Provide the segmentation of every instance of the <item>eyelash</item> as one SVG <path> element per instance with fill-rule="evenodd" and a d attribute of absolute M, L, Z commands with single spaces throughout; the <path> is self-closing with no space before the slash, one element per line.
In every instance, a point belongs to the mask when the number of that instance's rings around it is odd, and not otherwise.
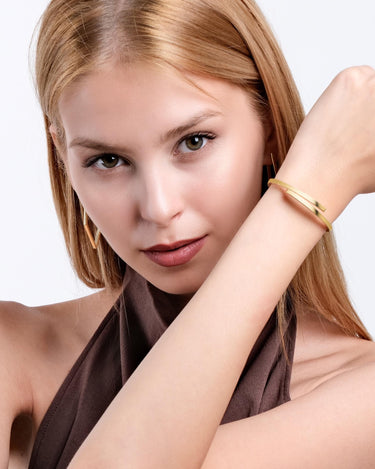
<path fill-rule="evenodd" d="M 114 153 L 103 153 L 92 157 L 91 157 L 83 162 L 82 166 L 85 168 L 88 168 L 95 165 L 100 160 L 107 156 L 113 156 L 118 158 L 118 163 L 121 161 L 129 166 L 131 164 L 128 160 Z M 179 140 L 176 146 L 176 150 L 185 142 L 195 137 L 207 139 L 213 141 L 216 137 L 216 135 L 210 132 L 195 132 L 185 136 Z M 192 150 L 181 153 L 185 154 L 196 153 L 202 150 L 207 146 L 207 141 L 202 147 L 196 150 Z M 112 168 L 100 168 L 101 171 L 108 171 L 114 169 L 118 167 L 118 164 Z M 179 152 L 174 151 L 175 154 Z"/>
<path fill-rule="evenodd" d="M 213 141 L 216 137 L 216 135 L 210 132 L 195 132 L 185 136 L 181 139 L 179 141 L 176 146 L 176 150 L 177 149 L 185 142 L 195 137 L 202 138 Z M 205 145 L 204 145 L 200 148 L 196 150 L 192 150 L 184 153 L 196 153 L 204 148 L 207 144 L 207 141 Z"/>

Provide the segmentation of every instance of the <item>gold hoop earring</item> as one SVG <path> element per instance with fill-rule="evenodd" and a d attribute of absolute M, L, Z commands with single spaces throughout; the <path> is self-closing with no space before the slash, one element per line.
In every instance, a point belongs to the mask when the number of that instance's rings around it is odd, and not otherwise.
<path fill-rule="evenodd" d="M 83 209 L 83 224 L 85 231 L 93 249 L 96 250 L 97 248 L 101 233 L 98 228 L 94 238 L 91 232 L 90 228 L 88 224 L 88 216 L 85 209 Z"/>

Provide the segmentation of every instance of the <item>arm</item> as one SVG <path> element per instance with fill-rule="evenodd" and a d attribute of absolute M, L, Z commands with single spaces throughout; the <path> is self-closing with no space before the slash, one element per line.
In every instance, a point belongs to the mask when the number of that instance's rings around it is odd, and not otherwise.
<path fill-rule="evenodd" d="M 201 467 L 217 431 L 219 424 L 251 348 L 277 302 L 306 256 L 324 233 L 324 229 L 312 218 L 285 199 L 278 189 L 272 187 L 253 210 L 204 284 L 184 310 L 169 328 L 126 384 L 74 458 L 71 467 L 150 467 L 150 459 L 153 468 L 178 467 Z M 328 207 L 327 218 L 333 221 L 357 193 L 374 189 L 374 138 L 370 136 L 364 143 L 358 133 L 366 123 L 365 134 L 374 126 L 375 79 L 367 69 L 361 72 L 360 86 L 348 87 L 346 100 L 342 93 L 349 84 L 358 81 L 357 72 L 347 72 L 321 100 L 317 108 L 305 123 L 277 177 L 314 196 Z M 341 119 L 343 109 L 358 90 L 363 88 L 364 81 L 374 97 L 367 109 L 368 96 L 362 96 L 359 105 L 356 98 L 346 119 Z M 353 120 L 360 106 L 365 110 L 360 123 L 353 129 Z M 344 135 L 335 146 L 336 135 Z M 326 127 L 322 126 L 322 116 L 326 116 Z M 261 419 L 252 418 L 253 426 Z M 279 235 L 274 237 L 275 225 Z M 350 142 L 356 137 L 357 143 Z"/>
<path fill-rule="evenodd" d="M 375 378 L 375 362 L 341 374 L 319 386 L 312 392 L 269 411 L 256 416 L 228 424 L 219 427 L 204 463 L 201 469 L 239 469 L 249 467 L 260 469 L 331 469 L 335 468 L 346 469 L 369 469 L 374 467 L 375 455 L 375 405 L 374 400 Z"/>
<path fill-rule="evenodd" d="M 0 302 L 0 355 L 1 359 L 0 364 L 0 469 L 6 469 L 12 466 L 12 458 L 10 458 L 10 441 L 12 425 L 15 418 L 22 413 L 27 413 L 31 415 L 32 407 L 32 399 L 28 381 L 21 364 L 25 362 L 25 357 L 23 357 L 23 351 L 20 345 L 23 333 L 18 334 L 21 323 L 18 318 L 23 314 L 19 312 L 24 308 L 14 303 Z"/>
<path fill-rule="evenodd" d="M 132 376 L 80 450 L 71 467 L 115 467 L 119 460 L 127 461 L 125 467 L 148 467 L 150 445 L 156 467 L 168 467 L 167 461 L 177 461 L 172 467 L 200 467 L 222 417 L 249 352 L 273 308 L 300 263 L 325 230 L 284 202 L 279 191 L 274 188 L 260 202 L 210 277 L 188 305 L 168 329 Z M 273 255 L 266 256 L 264 252 L 283 253 L 277 264 Z M 275 216 L 280 236 L 273 238 Z M 95 441 L 107 442 L 97 446 Z M 258 267 L 248 271 L 251 265 Z M 270 288 L 263 288 L 267 282 Z M 231 272 L 231 282 L 227 280 Z"/>
<path fill-rule="evenodd" d="M 1 397 L 0 402 L 0 468 L 4 469 L 8 468 L 9 458 L 9 449 L 11 429 L 15 413 L 14 403 L 12 391 L 10 384 L 11 384 L 11 380 L 9 376 L 9 371 L 2 359 L 0 367 L 0 393 Z"/>

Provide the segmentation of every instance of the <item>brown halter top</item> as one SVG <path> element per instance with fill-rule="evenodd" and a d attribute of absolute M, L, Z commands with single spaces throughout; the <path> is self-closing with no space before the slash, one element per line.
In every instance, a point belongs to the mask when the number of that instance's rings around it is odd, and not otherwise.
<path fill-rule="evenodd" d="M 179 312 L 176 308 L 176 297 L 162 292 L 154 287 L 128 267 L 125 277 L 123 294 L 106 316 L 65 379 L 47 411 L 37 433 L 28 469 L 65 469 L 84 440 L 134 370 L 163 333 Z M 296 334 L 296 317 L 291 313 L 287 323 L 285 337 L 287 359 L 282 349 L 275 311 L 261 333 L 249 356 L 248 360 L 221 423 L 226 423 L 258 414 L 290 400 L 289 389 Z"/>

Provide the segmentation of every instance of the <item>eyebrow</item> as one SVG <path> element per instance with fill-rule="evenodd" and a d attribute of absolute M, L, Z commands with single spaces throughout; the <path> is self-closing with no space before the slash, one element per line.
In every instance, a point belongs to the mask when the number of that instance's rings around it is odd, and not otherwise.
<path fill-rule="evenodd" d="M 177 137 L 187 132 L 202 122 L 211 118 L 222 114 L 221 112 L 215 111 L 208 111 L 201 114 L 194 116 L 186 123 L 182 125 L 170 130 L 163 135 L 161 139 L 161 143 L 165 143 L 167 141 Z"/>
<path fill-rule="evenodd" d="M 218 111 L 207 111 L 194 116 L 185 123 L 179 126 L 168 131 L 161 137 L 160 142 L 162 144 L 187 132 L 202 122 L 209 119 L 223 114 Z M 102 142 L 96 141 L 92 139 L 83 137 L 76 137 L 69 143 L 69 148 L 79 146 L 96 150 L 102 152 L 113 152 L 120 151 L 124 153 L 130 153 L 126 148 L 121 148 L 110 144 L 106 144 Z"/>

